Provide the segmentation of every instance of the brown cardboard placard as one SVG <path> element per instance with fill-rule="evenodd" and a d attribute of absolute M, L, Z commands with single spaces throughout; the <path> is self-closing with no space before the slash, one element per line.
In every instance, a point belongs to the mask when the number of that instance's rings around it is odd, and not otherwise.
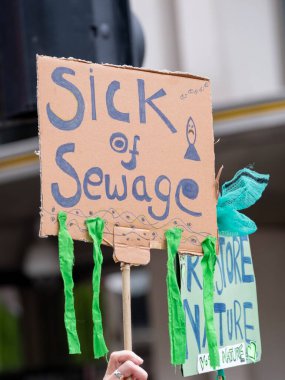
<path fill-rule="evenodd" d="M 60 209 L 68 213 L 67 226 L 72 237 L 79 240 L 88 240 L 85 220 L 89 217 L 101 216 L 106 222 L 103 243 L 114 246 L 114 226 L 147 230 L 150 232 L 150 248 L 165 248 L 164 231 L 175 226 L 183 228 L 180 252 L 201 254 L 201 243 L 207 235 L 217 236 L 213 130 L 210 80 L 181 73 L 159 72 L 135 68 L 96 64 L 79 60 L 37 56 L 38 84 L 38 105 L 40 144 L 42 204 L 40 236 L 58 235 L 57 214 Z"/>

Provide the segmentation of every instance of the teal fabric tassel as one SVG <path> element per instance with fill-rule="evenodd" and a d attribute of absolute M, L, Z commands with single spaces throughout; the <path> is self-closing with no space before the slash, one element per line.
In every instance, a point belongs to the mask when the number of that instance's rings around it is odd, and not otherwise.
<path fill-rule="evenodd" d="M 92 281 L 93 291 L 92 315 L 93 321 L 93 342 L 94 358 L 99 358 L 106 355 L 108 352 L 105 342 L 103 332 L 102 319 L 99 300 L 100 294 L 101 270 L 103 261 L 103 257 L 101 249 L 101 244 L 103 239 L 104 223 L 103 219 L 99 218 L 92 219 L 87 219 L 86 223 L 89 234 L 93 241 L 93 255 L 94 265 Z"/>
<path fill-rule="evenodd" d="M 257 229 L 256 224 L 251 219 L 238 211 L 243 210 L 253 205 L 261 196 L 269 181 L 269 175 L 260 174 L 248 168 L 246 168 L 237 172 L 232 180 L 225 183 L 222 187 L 221 194 L 218 200 L 217 209 L 217 220 L 219 233 L 228 236 L 239 236 L 253 234 Z"/>
<path fill-rule="evenodd" d="M 217 375 L 216 380 L 219 380 L 219 377 L 222 377 L 223 380 L 227 380 L 226 379 L 225 373 L 223 369 L 221 369 L 217 371 Z"/>
<path fill-rule="evenodd" d="M 181 229 L 176 227 L 166 231 L 165 234 L 167 242 L 167 251 L 168 255 L 167 268 L 167 284 L 168 306 L 169 335 L 170 339 L 171 361 L 171 365 L 181 365 L 185 363 L 186 357 L 186 327 L 185 316 L 181 299 L 179 287 L 177 281 L 174 265 L 180 242 L 182 233 Z"/>

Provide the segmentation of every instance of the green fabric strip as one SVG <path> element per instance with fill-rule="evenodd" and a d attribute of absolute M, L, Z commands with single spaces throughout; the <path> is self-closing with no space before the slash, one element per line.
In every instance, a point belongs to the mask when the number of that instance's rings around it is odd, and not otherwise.
<path fill-rule="evenodd" d="M 182 233 L 181 229 L 176 227 L 166 231 L 165 234 L 167 242 L 167 251 L 168 255 L 167 268 L 167 284 L 168 306 L 169 334 L 170 339 L 171 361 L 171 365 L 181 365 L 185 363 L 186 357 L 186 329 L 185 316 L 181 299 L 180 292 L 177 281 L 174 265 L 180 242 Z"/>
<path fill-rule="evenodd" d="M 227 380 L 226 379 L 225 373 L 223 369 L 221 369 L 217 371 L 217 375 L 216 380 L 219 380 L 219 377 L 222 377 L 223 380 Z"/>
<path fill-rule="evenodd" d="M 101 245 L 103 237 L 104 226 L 105 224 L 103 219 L 98 217 L 94 219 L 87 219 L 86 222 L 89 234 L 93 241 L 93 255 L 94 265 L 92 282 L 93 290 L 92 316 L 93 320 L 93 344 L 94 358 L 99 358 L 106 355 L 108 352 L 105 342 L 103 333 L 102 318 L 100 308 L 100 304 L 99 300 L 100 294 L 101 268 L 102 270 L 103 257 L 101 249 Z"/>
<path fill-rule="evenodd" d="M 206 330 L 206 334 L 208 345 L 210 359 L 210 363 L 213 369 L 215 369 L 220 365 L 218 348 L 216 332 L 214 322 L 214 302 L 213 298 L 214 294 L 214 275 L 216 260 L 216 252 L 215 248 L 216 244 L 216 238 L 209 236 L 202 242 L 203 256 L 201 262 L 203 273 L 203 296 L 204 310 Z"/>
<path fill-rule="evenodd" d="M 74 252 L 73 241 L 66 227 L 66 221 L 67 217 L 65 212 L 61 211 L 58 214 L 59 229 L 58 236 L 59 255 L 60 269 L 64 285 L 65 305 L 64 319 L 68 342 L 69 352 L 71 354 L 80 354 L 81 352 L 79 340 L 76 327 L 76 321 L 74 305 L 74 299 L 73 292 L 74 284 L 72 275 L 72 271 L 74 263 Z"/>

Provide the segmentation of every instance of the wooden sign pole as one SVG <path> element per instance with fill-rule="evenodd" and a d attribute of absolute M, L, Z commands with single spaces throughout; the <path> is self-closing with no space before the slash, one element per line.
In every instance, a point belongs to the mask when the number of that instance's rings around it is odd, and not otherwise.
<path fill-rule="evenodd" d="M 131 316 L 131 302 L 130 279 L 130 264 L 122 263 L 121 262 L 122 280 L 122 292 L 123 314 L 123 319 L 124 341 L 124 349 L 127 350 L 132 350 L 132 339 Z"/>
<path fill-rule="evenodd" d="M 121 263 L 122 279 L 122 294 L 123 316 L 123 322 L 124 344 L 124 349 L 132 351 L 132 338 L 131 315 L 131 300 L 130 277 L 130 270 L 131 264 Z M 128 380 L 132 380 L 132 376 L 125 379 Z"/>
<path fill-rule="evenodd" d="M 150 231 L 141 229 L 129 228 L 116 226 L 114 229 L 114 258 L 115 262 L 121 262 L 120 266 L 122 274 L 122 295 L 123 319 L 124 349 L 132 351 L 132 336 L 131 313 L 131 298 L 130 275 L 130 271 L 131 265 L 147 265 L 150 260 Z M 131 376 L 125 380 L 132 380 Z"/>

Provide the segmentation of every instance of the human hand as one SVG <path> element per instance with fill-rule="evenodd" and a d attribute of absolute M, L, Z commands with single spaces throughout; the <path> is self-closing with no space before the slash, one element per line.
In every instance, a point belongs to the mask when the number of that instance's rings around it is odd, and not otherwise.
<path fill-rule="evenodd" d="M 123 351 L 113 352 L 110 356 L 110 358 L 106 372 L 103 380 L 111 380 L 126 379 L 130 377 L 133 380 L 145 380 L 149 377 L 145 370 L 139 366 L 144 362 L 141 358 L 131 351 Z"/>

